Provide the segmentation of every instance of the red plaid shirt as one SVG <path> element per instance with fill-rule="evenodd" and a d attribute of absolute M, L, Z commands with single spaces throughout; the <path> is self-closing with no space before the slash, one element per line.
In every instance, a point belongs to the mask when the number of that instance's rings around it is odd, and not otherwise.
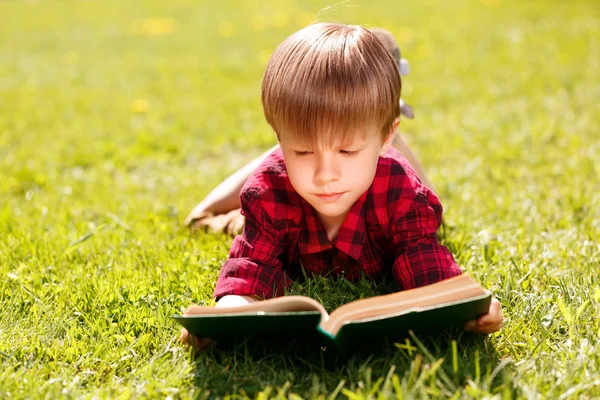
<path fill-rule="evenodd" d="M 241 193 L 242 214 L 247 218 L 243 233 L 234 239 L 228 258 L 222 268 L 214 294 L 217 299 L 229 294 L 258 296 L 268 298 L 282 295 L 293 279 L 303 276 L 302 268 L 308 276 L 315 274 L 342 274 L 351 281 L 366 276 L 374 279 L 389 270 L 402 289 L 409 289 L 430 284 L 462 273 L 448 249 L 438 243 L 436 232 L 442 221 L 442 207 L 436 195 L 421 183 L 408 161 L 392 148 L 384 157 L 380 157 L 372 186 L 353 205 L 335 239 L 331 242 L 313 208 L 293 188 L 288 177 L 282 153 L 278 150 L 268 156 L 245 185 Z"/>

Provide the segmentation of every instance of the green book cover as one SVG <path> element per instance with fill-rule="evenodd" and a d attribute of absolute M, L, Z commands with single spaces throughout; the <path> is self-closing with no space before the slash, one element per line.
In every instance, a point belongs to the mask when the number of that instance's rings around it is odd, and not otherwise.
<path fill-rule="evenodd" d="M 459 326 L 488 312 L 492 295 L 466 274 L 462 275 L 426 286 L 401 292 L 358 300 L 344 305 L 328 314 L 319 302 L 305 296 L 288 296 L 256 302 L 242 307 L 223 308 L 192 306 L 182 315 L 174 316 L 176 321 L 197 337 L 217 340 L 224 339 L 229 340 L 244 339 L 252 335 L 260 335 L 278 337 L 295 337 L 319 334 L 325 346 L 343 350 L 368 342 L 372 342 L 386 338 L 393 340 L 404 338 L 410 329 L 416 332 L 438 332 L 455 326 Z"/>

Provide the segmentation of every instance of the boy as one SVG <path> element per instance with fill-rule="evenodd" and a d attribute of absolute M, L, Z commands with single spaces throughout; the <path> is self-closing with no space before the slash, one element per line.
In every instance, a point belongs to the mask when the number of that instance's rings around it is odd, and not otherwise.
<path fill-rule="evenodd" d="M 280 147 L 277 145 L 236 172 L 212 190 L 204 200 L 196 206 L 186 219 L 185 224 L 195 228 L 205 228 L 216 233 L 223 232 L 230 234 L 240 234 L 243 227 L 244 218 L 240 213 L 240 206 L 239 199 L 241 190 L 245 182 L 267 155 Z M 409 72 L 408 61 L 402 57 L 398 44 L 390 32 L 381 28 L 373 28 L 369 30 L 384 44 L 386 49 L 393 57 L 401 76 L 406 76 Z M 410 163 L 417 173 L 421 181 L 430 189 L 434 189 L 427 177 L 420 163 L 400 134 L 398 133 L 392 144 Z M 403 102 L 401 97 L 400 102 L 400 113 L 408 118 L 413 118 L 414 114 L 411 106 Z"/>
<path fill-rule="evenodd" d="M 243 234 L 235 238 L 213 293 L 219 307 L 237 306 L 283 294 L 294 278 L 302 276 L 302 269 L 308 274 L 341 274 L 351 280 L 365 276 L 375 279 L 388 270 L 403 290 L 426 285 L 458 275 L 462 272 L 447 249 L 438 243 L 436 233 L 442 219 L 442 207 L 436 195 L 420 181 L 410 164 L 391 145 L 399 122 L 400 74 L 392 57 L 372 32 L 358 26 L 321 23 L 305 28 L 288 37 L 276 50 L 268 63 L 262 85 L 262 102 L 267 121 L 275 131 L 280 148 L 267 156 L 243 187 L 240 198 L 243 214 L 246 218 Z M 494 298 L 488 314 L 466 324 L 466 329 L 484 333 L 494 332 L 502 326 L 500 303 Z M 187 339 L 187 332 L 182 331 L 182 339 Z"/>

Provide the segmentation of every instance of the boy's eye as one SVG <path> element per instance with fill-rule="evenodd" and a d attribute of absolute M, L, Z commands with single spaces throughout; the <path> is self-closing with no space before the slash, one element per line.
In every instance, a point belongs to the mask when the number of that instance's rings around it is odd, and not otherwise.
<path fill-rule="evenodd" d="M 340 153 L 347 156 L 354 156 L 358 154 L 360 152 L 357 150 L 340 150 Z"/>
<path fill-rule="evenodd" d="M 308 155 L 312 153 L 311 151 L 295 151 L 295 154 L 298 156 L 304 156 Z"/>

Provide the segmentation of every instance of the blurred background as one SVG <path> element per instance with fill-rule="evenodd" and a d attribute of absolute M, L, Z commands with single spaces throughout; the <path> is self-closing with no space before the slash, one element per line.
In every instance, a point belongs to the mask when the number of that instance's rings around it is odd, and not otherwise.
<path fill-rule="evenodd" d="M 58 210 L 77 218 L 96 208 L 137 219 L 141 209 L 164 210 L 185 214 L 222 178 L 276 142 L 263 117 L 260 102 L 260 86 L 263 70 L 272 51 L 287 35 L 317 20 L 385 27 L 394 34 L 413 71 L 403 82 L 403 98 L 415 107 L 416 120 L 405 120 L 401 128 L 418 154 L 449 210 L 470 202 L 469 209 L 483 201 L 496 202 L 493 212 L 508 212 L 509 204 L 538 194 L 537 186 L 551 185 L 555 175 L 569 175 L 569 183 L 580 190 L 598 169 L 598 138 L 591 133 L 598 125 L 598 6 L 593 2 L 517 1 L 493 0 L 394 2 L 258 1 L 62 1 L 3 1 L 0 10 L 0 197 L 15 215 L 52 219 Z M 508 189 L 517 178 L 525 198 Z M 572 149 L 566 159 L 564 148 Z"/>

